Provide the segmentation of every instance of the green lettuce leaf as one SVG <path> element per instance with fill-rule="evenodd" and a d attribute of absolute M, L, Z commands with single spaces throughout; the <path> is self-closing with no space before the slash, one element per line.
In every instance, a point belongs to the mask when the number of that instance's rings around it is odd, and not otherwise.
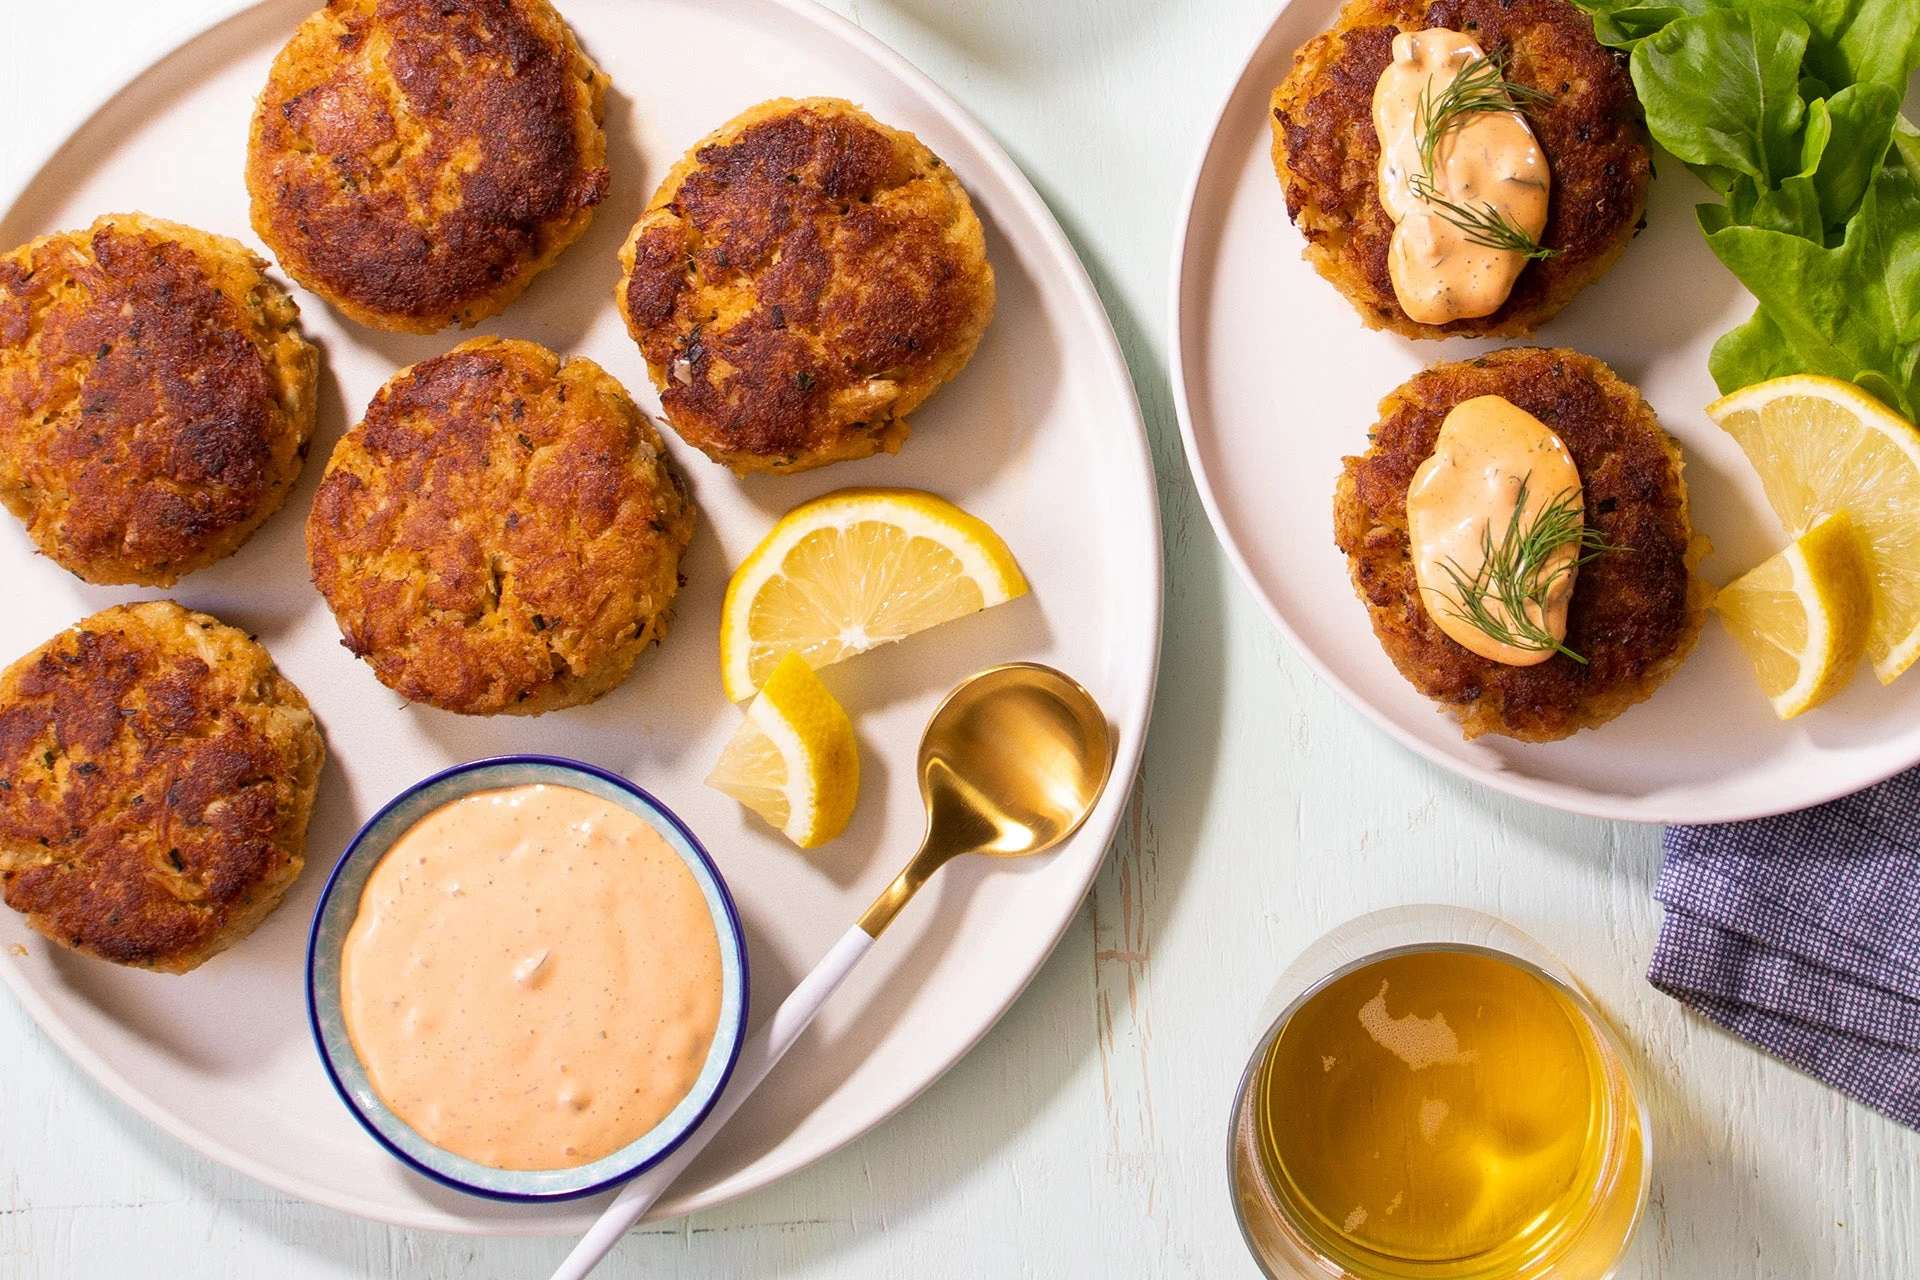
<path fill-rule="evenodd" d="M 1593 17 L 1597 37 L 1608 46 L 1631 51 L 1632 74 L 1653 137 L 1718 191 L 1725 204 L 1699 206 L 1698 219 L 1714 251 L 1761 303 L 1751 319 L 1720 338 L 1710 358 L 1711 372 L 1723 392 L 1793 372 L 1815 372 L 1854 381 L 1909 416 L 1920 410 L 1920 130 L 1900 116 L 1900 106 L 1920 59 L 1920 0 L 1574 0 Z"/>
<path fill-rule="evenodd" d="M 1726 191 L 1726 217 L 1731 222 L 1797 235 L 1823 244 L 1840 239 L 1838 231 L 1850 219 L 1887 152 L 1899 108 L 1897 96 L 1880 84 L 1849 85 L 1830 98 L 1810 101 L 1800 142 L 1800 169 L 1771 188 L 1746 174 L 1732 176 Z"/>
<path fill-rule="evenodd" d="M 1858 207 L 1886 155 L 1900 114 L 1901 94 L 1881 83 L 1863 82 L 1846 86 L 1824 101 L 1811 104 L 1809 114 L 1818 113 L 1830 135 L 1813 144 L 1814 122 L 1809 120 L 1808 143 L 1802 147 L 1803 161 L 1811 151 L 1812 165 L 1803 165 L 1802 173 L 1809 173 L 1819 198 L 1823 221 L 1828 226 L 1843 226 Z"/>
<path fill-rule="evenodd" d="M 1806 22 L 1774 4 L 1756 4 L 1740 10 L 1717 8 L 1679 19 L 1641 42 L 1632 55 L 1632 76 L 1654 138 L 1725 195 L 1740 174 L 1768 189 L 1800 171 L 1800 135 L 1807 109 L 1799 91 L 1800 73 L 1810 31 Z"/>
<path fill-rule="evenodd" d="M 1883 168 L 1867 191 L 1840 244 L 1830 248 L 1796 235 L 1733 223 L 1723 206 L 1700 206 L 1701 224 L 1715 253 L 1756 296 L 1765 314 L 1723 338 L 1713 354 L 1712 371 L 1723 391 L 1786 371 L 1814 372 L 1857 382 L 1911 418 L 1920 404 L 1916 370 L 1920 365 L 1920 183 L 1903 164 Z M 1790 362 L 1764 354 L 1759 348 L 1769 340 L 1791 355 Z"/>
<path fill-rule="evenodd" d="M 1798 16 L 1811 30 L 1806 59 L 1811 72 L 1827 86 L 1855 83 L 1880 83 L 1903 93 L 1911 74 L 1920 66 L 1920 5 L 1910 0 L 1762 0 L 1767 4 Z M 1667 3 L 1648 3 L 1644 0 L 1573 0 L 1594 18 L 1596 35 L 1604 45 L 1630 50 L 1679 20 L 1718 8 L 1747 11 L 1757 7 L 1754 0 L 1671 0 Z"/>
<path fill-rule="evenodd" d="M 1898 116 L 1894 123 L 1893 140 L 1896 150 L 1908 169 L 1916 178 L 1920 178 L 1920 130 L 1902 116 Z"/>
<path fill-rule="evenodd" d="M 1806 371 L 1781 330 L 1764 308 L 1757 310 L 1747 322 L 1725 333 L 1716 341 L 1709 358 L 1709 370 L 1722 394 L 1776 378 Z"/>
<path fill-rule="evenodd" d="M 1806 20 L 1814 35 L 1806 58 L 1811 69 L 1829 84 L 1880 84 L 1904 96 L 1909 77 L 1920 63 L 1920 5 L 1911 0 L 1771 0 L 1793 10 Z"/>
<path fill-rule="evenodd" d="M 1594 19 L 1597 39 L 1604 45 L 1631 51 L 1641 40 L 1657 33 L 1682 17 L 1705 12 L 1710 5 L 1708 0 L 1687 0 L 1683 3 L 1647 4 L 1640 0 L 1574 0 L 1577 5 L 1591 14 Z"/>

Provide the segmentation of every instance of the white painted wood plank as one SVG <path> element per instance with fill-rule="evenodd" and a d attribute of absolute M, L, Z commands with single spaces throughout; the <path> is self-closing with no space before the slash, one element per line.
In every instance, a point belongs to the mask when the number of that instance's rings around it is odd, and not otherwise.
<path fill-rule="evenodd" d="M 1154 435 L 1166 527 L 1169 611 L 1158 718 L 1129 822 L 1085 909 L 1027 995 L 970 1058 L 890 1124 L 817 1167 L 733 1206 L 631 1236 L 608 1263 L 608 1276 L 1220 1277 L 1253 1275 L 1226 1204 L 1224 1114 L 1270 982 L 1308 939 L 1360 911 L 1412 901 L 1454 902 L 1503 915 L 1565 956 L 1624 1030 L 1647 1076 L 1658 1145 L 1653 1206 L 1627 1277 L 1909 1277 L 1920 1273 L 1920 1139 L 1688 1017 L 1640 978 L 1656 931 L 1657 831 L 1563 817 L 1466 786 L 1397 748 L 1344 706 L 1275 637 L 1221 558 L 1180 459 L 1164 366 L 1168 245 L 1193 153 L 1272 0 L 838 0 L 833 4 L 899 49 L 978 113 L 1030 172 L 1084 253 L 1126 346 Z M 566 1242 L 471 1240 L 392 1230 L 292 1201 L 192 1154 L 106 1096 L 53 1048 L 9 998 L 0 1003 L 0 1279 L 149 1275 L 436 1278 L 540 1275 L 564 1254 Z M 73 123 L 74 109 L 204 0 L 5 1 L 0 18 L 0 183 Z"/>

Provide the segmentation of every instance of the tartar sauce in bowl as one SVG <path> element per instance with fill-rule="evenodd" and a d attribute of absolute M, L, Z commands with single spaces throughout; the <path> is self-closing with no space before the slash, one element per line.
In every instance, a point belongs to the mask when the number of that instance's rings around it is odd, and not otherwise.
<path fill-rule="evenodd" d="M 535 783 L 467 795 L 429 813 L 393 845 L 370 876 L 344 950 L 340 986 L 347 1030 L 376 1093 L 397 1116 L 435 1145 L 493 1168 L 552 1169 L 583 1165 L 625 1147 L 662 1121 L 694 1086 L 718 1026 L 722 988 L 718 937 L 704 898 L 685 863 L 648 822 L 626 809 L 572 787 Z"/>
<path fill-rule="evenodd" d="M 419 1170 L 461 1189 L 496 1197 L 539 1199 L 584 1195 L 624 1180 L 660 1159 L 698 1125 L 724 1086 L 744 1031 L 747 966 L 738 921 L 716 869 L 678 820 L 626 780 L 585 765 L 544 757 L 507 757 L 458 767 L 410 788 L 371 821 L 342 858 L 321 898 L 310 950 L 309 1004 L 323 1060 L 351 1111 L 389 1150 Z"/>

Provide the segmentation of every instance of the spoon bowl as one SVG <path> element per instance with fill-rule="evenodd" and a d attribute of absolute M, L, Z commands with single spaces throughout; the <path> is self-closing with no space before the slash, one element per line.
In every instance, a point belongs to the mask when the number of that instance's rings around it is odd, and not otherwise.
<path fill-rule="evenodd" d="M 1020 663 L 991 668 L 958 687 L 936 711 L 921 741 L 918 766 L 921 792 L 928 812 L 930 836 L 953 824 L 953 836 L 970 851 L 1008 857 L 1038 853 L 1063 841 L 1086 819 L 1103 788 L 1111 766 L 1112 741 L 1105 718 L 1084 687 L 1052 668 Z"/>
<path fill-rule="evenodd" d="M 979 672 L 952 691 L 931 717 L 918 753 L 919 782 L 928 817 L 921 850 L 860 919 L 860 929 L 876 938 L 917 890 L 948 861 L 967 852 L 1018 858 L 1049 850 L 1071 835 L 1092 811 L 1108 780 L 1113 754 L 1112 737 L 1104 714 L 1085 687 L 1053 668 L 1030 663 L 1011 663 Z"/>

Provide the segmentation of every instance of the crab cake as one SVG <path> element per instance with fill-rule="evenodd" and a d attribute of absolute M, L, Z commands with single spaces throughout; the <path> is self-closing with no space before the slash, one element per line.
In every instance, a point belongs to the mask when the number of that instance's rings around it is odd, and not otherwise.
<path fill-rule="evenodd" d="M 38 549 L 89 583 L 166 585 L 233 552 L 279 507 L 299 474 L 314 426 L 317 352 L 297 330 L 298 309 L 285 290 L 262 274 L 266 264 L 237 241 L 137 214 L 100 217 L 89 229 L 46 236 L 0 257 L 0 501 L 22 520 Z"/>
<path fill-rule="evenodd" d="M 696 516 L 684 487 L 669 467 L 659 435 L 616 380 L 587 358 L 562 359 L 533 343 L 482 337 L 399 372 L 379 391 L 362 421 L 336 445 L 306 527 L 310 569 L 352 652 L 368 661 L 380 681 L 409 699 L 466 714 L 533 714 L 592 701 L 624 681 L 641 650 L 663 636 Z"/>
<path fill-rule="evenodd" d="M 1652 169 L 1648 135 L 1624 56 L 1597 43 L 1591 18 L 1565 0 L 1348 0 L 1333 27 L 1304 45 L 1271 101 L 1272 152 L 1291 218 L 1309 242 L 1304 256 L 1352 303 L 1367 325 L 1413 337 L 1528 336 L 1613 265 L 1642 223 Z M 1487 316 L 1435 325 L 1418 324 L 1403 311 L 1388 271 L 1394 226 L 1378 195 L 1380 147 L 1372 115 L 1374 88 L 1390 62 L 1396 33 L 1442 27 L 1470 35 L 1489 57 L 1503 58 L 1507 80 L 1552 95 L 1524 111 L 1552 177 L 1547 223 L 1539 242 L 1556 254 L 1527 264 L 1504 304 Z"/>
<path fill-rule="evenodd" d="M 697 144 L 669 173 L 623 247 L 618 305 L 647 362 L 669 422 L 683 439 L 737 472 L 796 472 L 898 449 L 909 433 L 907 416 L 967 364 L 992 316 L 996 292 L 980 223 L 958 179 L 914 135 L 880 124 L 848 101 L 779 99 L 752 108 Z"/>
<path fill-rule="evenodd" d="M 1595 359 L 1564 349 L 1517 348 L 1463 362 L 1434 365 L 1383 399 L 1366 454 L 1346 459 L 1334 501 L 1334 534 L 1382 647 L 1408 681 L 1461 720 L 1467 739 L 1491 732 L 1535 743 L 1603 724 L 1652 694 L 1691 651 L 1703 624 L 1708 591 L 1692 571 L 1709 546 L 1692 532 L 1680 451 L 1636 390 Z M 1475 655 L 1443 633 L 1421 603 L 1408 531 L 1407 496 L 1415 472 L 1432 453 L 1443 421 L 1458 404 L 1485 395 L 1500 396 L 1539 419 L 1563 441 L 1583 481 L 1586 523 L 1612 548 L 1579 569 L 1570 603 L 1565 645 L 1588 660 L 1584 664 L 1558 653 L 1535 666 L 1510 666 Z"/>
<path fill-rule="evenodd" d="M 585 229 L 608 187 L 602 101 L 609 81 L 579 49 L 571 30 L 546 0 L 331 0 L 304 22 L 276 58 L 253 118 L 246 175 L 254 228 L 291 277 L 370 328 L 430 333 L 456 323 L 467 327 L 502 310 Z"/>
<path fill-rule="evenodd" d="M 172 973 L 187 972 L 248 934 L 275 908 L 304 865 L 306 832 L 325 751 L 306 699 L 277 670 L 265 649 L 237 629 L 167 600 L 109 607 L 65 631 L 0 673 L 0 880 L 6 902 L 53 942 L 102 959 Z"/>

